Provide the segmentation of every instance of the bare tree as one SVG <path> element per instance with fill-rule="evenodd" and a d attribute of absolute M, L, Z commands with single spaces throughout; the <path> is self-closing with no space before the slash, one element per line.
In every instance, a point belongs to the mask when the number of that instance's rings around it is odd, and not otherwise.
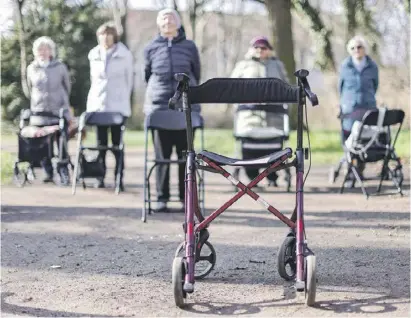
<path fill-rule="evenodd" d="M 30 94 L 27 81 L 27 56 L 25 36 L 25 31 L 22 10 L 26 0 L 14 0 L 16 20 L 18 28 L 19 41 L 20 45 L 20 59 L 21 83 L 23 92 L 26 97 L 29 98 Z"/>
<path fill-rule="evenodd" d="M 302 15 L 306 19 L 310 20 L 310 28 L 315 34 L 319 40 L 320 53 L 317 57 L 317 63 L 321 69 L 335 71 L 336 69 L 331 41 L 331 37 L 332 33 L 325 25 L 321 17 L 319 9 L 316 8 L 310 5 L 309 1 L 303 0 L 293 0 L 293 5 L 294 9 Z"/>
<path fill-rule="evenodd" d="M 127 43 L 127 33 L 126 20 L 127 16 L 128 0 L 112 0 L 112 13 L 114 22 L 116 26 L 118 32 L 122 40 L 126 45 Z"/>

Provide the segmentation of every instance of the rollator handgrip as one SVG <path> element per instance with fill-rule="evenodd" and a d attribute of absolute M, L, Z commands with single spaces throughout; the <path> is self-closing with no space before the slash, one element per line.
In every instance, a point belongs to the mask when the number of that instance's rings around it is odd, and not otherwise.
<path fill-rule="evenodd" d="M 310 86 L 308 82 L 307 77 L 309 75 L 309 71 L 304 69 L 302 69 L 297 71 L 293 74 L 297 77 L 298 77 L 303 87 L 305 93 L 313 106 L 317 106 L 319 104 L 317 95 L 312 92 Z"/>
<path fill-rule="evenodd" d="M 168 104 L 169 108 L 169 109 L 174 110 L 175 110 L 175 107 L 178 101 L 181 97 L 182 93 L 180 91 L 176 91 L 173 97 L 171 98 L 170 99 Z"/>
<path fill-rule="evenodd" d="M 178 85 L 176 89 L 176 91 L 173 97 L 171 98 L 170 98 L 168 106 L 169 106 L 169 109 L 175 110 L 175 106 L 180 99 L 182 95 L 183 92 L 188 90 L 189 83 L 190 77 L 184 73 L 178 73 L 174 75 L 175 80 L 178 81 Z"/>

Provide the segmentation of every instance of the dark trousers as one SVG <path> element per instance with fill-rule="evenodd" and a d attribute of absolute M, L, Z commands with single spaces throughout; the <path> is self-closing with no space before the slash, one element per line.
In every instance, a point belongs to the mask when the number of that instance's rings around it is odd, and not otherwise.
<path fill-rule="evenodd" d="M 103 146 L 108 147 L 108 131 L 110 128 L 111 134 L 111 140 L 113 146 L 119 146 L 121 137 L 121 129 L 122 125 L 115 125 L 111 126 L 97 126 L 97 142 L 98 146 Z M 119 171 L 120 163 L 121 152 L 118 150 L 113 151 L 115 158 L 115 175 L 120 172 L 120 180 L 124 179 L 123 178 L 124 162 L 124 147 L 123 150 L 123 154 L 121 164 L 121 171 Z M 106 150 L 99 150 L 99 156 L 103 159 L 104 165 L 106 168 Z"/>
<path fill-rule="evenodd" d="M 153 130 L 153 137 L 156 159 L 170 159 L 174 147 L 175 145 L 178 159 L 183 159 L 183 150 L 187 150 L 187 134 L 186 130 Z M 158 199 L 158 201 L 167 202 L 170 198 L 170 171 L 169 164 L 165 164 L 157 166 L 156 171 L 156 184 Z M 179 191 L 179 199 L 184 202 L 185 192 L 185 163 L 183 163 L 178 165 Z"/>
<path fill-rule="evenodd" d="M 51 146 L 53 150 L 54 148 L 54 142 L 58 143 L 57 144 L 58 149 L 59 153 L 63 152 L 62 156 L 63 160 L 68 158 L 68 154 L 67 149 L 65 149 L 63 144 L 63 149 L 61 149 L 60 145 L 60 141 L 61 133 L 59 130 L 51 139 Z M 48 176 L 53 176 L 53 168 L 52 164 L 51 157 L 46 157 L 48 158 L 44 158 L 41 162 L 41 165 Z M 65 132 L 66 138 L 68 132 L 67 127 L 65 128 Z"/>
<path fill-rule="evenodd" d="M 242 148 L 242 156 L 243 160 L 253 159 L 271 154 L 273 152 L 272 150 L 256 149 L 246 149 Z M 245 172 L 246 172 L 248 178 L 251 180 L 255 178 L 259 175 L 259 168 L 245 168 Z M 278 176 L 276 172 L 273 172 L 267 176 L 267 179 L 274 182 L 277 180 Z"/>

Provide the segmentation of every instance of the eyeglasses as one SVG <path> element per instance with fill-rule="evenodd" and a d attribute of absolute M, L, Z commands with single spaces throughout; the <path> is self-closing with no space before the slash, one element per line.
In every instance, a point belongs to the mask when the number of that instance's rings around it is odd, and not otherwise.
<path fill-rule="evenodd" d="M 255 49 L 268 50 L 268 48 L 263 46 L 259 46 L 255 47 Z"/>
<path fill-rule="evenodd" d="M 356 49 L 359 50 L 363 48 L 363 46 L 359 45 L 357 46 L 351 47 L 351 49 L 352 51 Z"/>

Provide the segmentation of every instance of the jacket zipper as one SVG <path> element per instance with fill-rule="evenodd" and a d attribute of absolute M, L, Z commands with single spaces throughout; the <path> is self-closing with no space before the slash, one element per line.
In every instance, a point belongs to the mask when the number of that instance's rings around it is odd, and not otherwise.
<path fill-rule="evenodd" d="M 174 91 L 174 84 L 173 67 L 172 57 L 171 53 L 172 45 L 172 39 L 168 39 L 168 49 L 170 64 L 170 68 L 171 86 L 171 90 Z"/>

